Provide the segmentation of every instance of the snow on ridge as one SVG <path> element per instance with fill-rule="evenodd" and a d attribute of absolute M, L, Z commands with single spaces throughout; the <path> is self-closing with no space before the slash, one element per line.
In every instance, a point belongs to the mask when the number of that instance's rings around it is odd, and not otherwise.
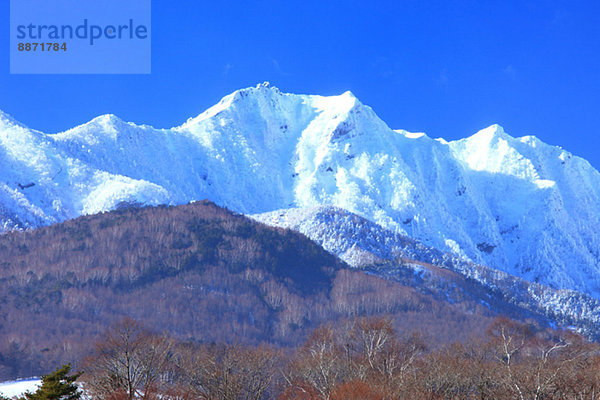
<path fill-rule="evenodd" d="M 450 251 L 521 277 L 563 288 L 580 290 L 600 298 L 600 239 L 595 232 L 600 220 L 600 174 L 583 159 L 530 137 L 513 138 L 495 124 L 467 138 L 448 142 L 423 135 L 392 130 L 349 91 L 338 96 L 295 95 L 282 92 L 272 86 L 263 84 L 234 92 L 203 113 L 172 129 L 161 129 L 125 122 L 109 114 L 59 134 L 47 135 L 7 121 L 11 120 L 0 113 L 0 225 L 5 229 L 33 227 L 113 208 L 123 203 L 181 204 L 206 198 L 238 212 L 252 214 L 297 207 L 334 206 L 362 216 L 382 226 L 445 251 Z"/>
<path fill-rule="evenodd" d="M 575 291 L 562 289 L 558 290 L 541 284 L 527 282 L 520 278 L 492 268 L 475 264 L 468 260 L 451 254 L 445 253 L 389 230 L 360 216 L 332 206 L 320 206 L 303 209 L 299 208 L 280 210 L 250 216 L 255 220 L 273 226 L 292 229 L 304 234 L 331 253 L 338 256 L 354 268 L 365 268 L 372 273 L 392 279 L 403 275 L 403 269 L 411 269 L 417 272 L 422 271 L 421 263 L 432 265 L 458 273 L 477 282 L 485 287 L 501 294 L 505 301 L 546 317 L 551 321 L 563 325 L 576 324 L 577 331 L 583 333 L 596 340 L 600 335 L 600 301 Z"/>
<path fill-rule="evenodd" d="M 397 132 L 405 136 L 406 137 L 411 139 L 428 138 L 428 136 L 423 132 L 411 132 L 404 130 L 400 129 L 396 129 L 395 132 Z"/>

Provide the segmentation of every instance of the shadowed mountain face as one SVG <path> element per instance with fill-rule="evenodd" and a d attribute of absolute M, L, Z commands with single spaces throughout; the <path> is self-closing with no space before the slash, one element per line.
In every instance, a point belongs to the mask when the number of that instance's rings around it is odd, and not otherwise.
<path fill-rule="evenodd" d="M 329 97 L 286 94 L 265 84 L 254 88 L 239 90 L 223 98 L 218 104 L 177 128 L 159 129 L 125 122 L 110 114 L 65 132 L 50 135 L 31 130 L 0 112 L 0 229 L 5 231 L 21 227 L 35 227 L 131 204 L 182 204 L 206 198 L 241 213 L 259 213 L 288 208 L 332 205 L 353 212 L 396 232 L 410 236 L 426 244 L 530 280 L 560 288 L 575 289 L 599 298 L 600 290 L 600 241 L 596 232 L 600 221 L 600 174 L 585 161 L 560 148 L 544 144 L 534 137 L 512 138 L 496 124 L 466 139 L 451 142 L 389 128 L 369 107 L 362 104 L 350 93 Z"/>
<path fill-rule="evenodd" d="M 84 217 L 26 232 L 14 232 L 0 236 L 0 379 L 37 375 L 67 361 L 76 362 L 90 351 L 90 343 L 112 323 L 126 316 L 133 317 L 158 332 L 166 332 L 180 339 L 201 342 L 237 342 L 254 344 L 264 342 L 282 346 L 297 346 L 320 323 L 343 324 L 345 320 L 359 316 L 392 315 L 400 332 L 422 331 L 432 346 L 481 334 L 494 317 L 501 313 L 518 319 L 545 322 L 545 317 L 505 301 L 454 272 L 429 265 L 427 269 L 436 271 L 440 285 L 426 284 L 407 267 L 390 280 L 378 277 L 375 270 L 364 272 L 353 269 L 301 234 L 287 229 L 269 227 L 206 201 L 182 206 L 130 208 Z"/>

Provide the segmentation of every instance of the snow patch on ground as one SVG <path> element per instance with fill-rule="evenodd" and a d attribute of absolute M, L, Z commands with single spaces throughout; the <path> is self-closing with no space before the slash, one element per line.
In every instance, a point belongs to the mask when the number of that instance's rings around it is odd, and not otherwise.
<path fill-rule="evenodd" d="M 10 398 L 17 396 L 21 396 L 27 391 L 31 392 L 35 392 L 41 384 L 41 380 L 37 378 L 29 378 L 29 379 L 13 381 L 3 382 L 0 383 L 0 395 Z"/>

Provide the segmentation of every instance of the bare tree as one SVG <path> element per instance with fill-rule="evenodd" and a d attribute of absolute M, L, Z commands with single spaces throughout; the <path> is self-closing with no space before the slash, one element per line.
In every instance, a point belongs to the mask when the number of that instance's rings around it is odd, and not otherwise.
<path fill-rule="evenodd" d="M 310 385 L 319 395 L 322 400 L 329 400 L 332 390 L 342 379 L 347 377 L 349 370 L 345 352 L 339 342 L 336 339 L 338 334 L 330 327 L 319 327 L 311 336 L 300 350 L 295 358 L 290 365 L 289 369 L 285 374 L 285 379 L 288 385 L 300 388 L 306 384 Z"/>
<path fill-rule="evenodd" d="M 206 345 L 196 346 L 186 345 L 179 348 L 177 357 L 178 373 L 181 378 L 181 382 L 188 392 L 203 400 L 262 400 L 272 391 L 275 376 L 278 371 L 277 366 L 281 359 L 277 352 L 267 347 L 245 347 L 238 345 Z"/>
<path fill-rule="evenodd" d="M 513 392 L 514 396 L 522 400 L 527 399 L 536 400 L 550 398 L 563 398 L 559 394 L 565 391 L 561 381 L 589 354 L 580 346 L 574 345 L 582 340 L 576 335 L 567 332 L 553 331 L 534 335 L 529 327 L 504 318 L 499 318 L 493 323 L 488 331 L 491 337 L 491 342 L 496 350 L 496 359 L 504 368 L 505 373 L 501 377 L 507 389 Z"/>
<path fill-rule="evenodd" d="M 151 399 L 157 394 L 162 377 L 167 377 L 172 344 L 169 339 L 155 335 L 146 330 L 142 325 L 131 319 L 127 318 L 110 328 L 96 347 L 95 353 L 85 361 L 85 388 L 93 397 L 102 400 L 116 397 L 130 400 L 134 398 Z"/>
<path fill-rule="evenodd" d="M 391 319 L 387 318 L 363 318 L 358 320 L 354 327 L 350 332 L 350 342 L 348 346 L 353 350 L 358 353 L 358 364 L 364 366 L 364 368 L 359 368 L 358 375 L 359 379 L 365 379 L 365 368 L 373 372 L 385 367 L 379 363 L 388 343 L 392 341 L 395 334 L 391 324 Z"/>

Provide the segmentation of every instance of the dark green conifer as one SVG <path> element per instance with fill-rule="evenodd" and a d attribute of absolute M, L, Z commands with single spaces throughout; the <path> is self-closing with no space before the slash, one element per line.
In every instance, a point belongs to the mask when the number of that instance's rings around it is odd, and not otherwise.
<path fill-rule="evenodd" d="M 52 373 L 47 375 L 42 376 L 42 382 L 40 387 L 35 393 L 26 393 L 24 398 L 20 400 L 78 400 L 81 398 L 81 394 L 77 386 L 74 382 L 78 379 L 81 373 L 70 375 L 69 374 L 72 365 L 68 364 L 62 366 Z"/>

